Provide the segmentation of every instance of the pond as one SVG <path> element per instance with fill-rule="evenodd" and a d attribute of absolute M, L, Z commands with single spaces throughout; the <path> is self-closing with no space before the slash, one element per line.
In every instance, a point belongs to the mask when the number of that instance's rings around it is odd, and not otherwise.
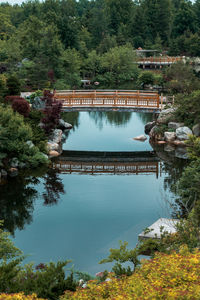
<path fill-rule="evenodd" d="M 170 217 L 171 209 L 167 200 L 174 200 L 169 188 L 169 172 L 164 170 L 164 163 L 159 162 L 159 174 L 144 172 L 140 174 L 130 173 L 120 173 L 115 174 L 102 172 L 96 174 L 80 172 L 59 172 L 55 170 L 39 170 L 35 173 L 27 174 L 12 181 L 6 186 L 1 187 L 0 200 L 0 219 L 5 219 L 5 228 L 12 232 L 14 243 L 28 255 L 26 262 L 32 261 L 36 263 L 72 259 L 76 270 L 84 271 L 93 274 L 110 267 L 109 265 L 99 265 L 98 262 L 109 254 L 109 248 L 117 247 L 120 240 L 128 242 L 130 247 L 134 247 L 137 242 L 138 233 L 161 217 Z M 69 133 L 66 141 L 63 146 L 63 150 L 118 151 L 153 151 L 148 141 L 143 142 L 134 141 L 133 137 L 144 133 L 144 124 L 152 119 L 152 114 L 142 114 L 131 112 L 73 112 L 66 113 L 65 117 L 74 127 Z"/>

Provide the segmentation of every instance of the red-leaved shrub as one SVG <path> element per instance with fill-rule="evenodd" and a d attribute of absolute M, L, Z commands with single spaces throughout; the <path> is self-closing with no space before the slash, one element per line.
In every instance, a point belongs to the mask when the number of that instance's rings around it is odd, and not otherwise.
<path fill-rule="evenodd" d="M 25 99 L 21 97 L 16 95 L 17 96 L 12 95 L 11 96 L 7 96 L 5 97 L 5 101 L 9 103 L 13 103 L 13 101 L 18 100 L 25 100 Z"/>
<path fill-rule="evenodd" d="M 25 99 L 21 98 L 19 99 L 15 99 L 12 103 L 12 107 L 14 111 L 18 111 L 17 112 L 25 117 L 28 117 L 30 112 L 30 106 L 28 102 Z"/>

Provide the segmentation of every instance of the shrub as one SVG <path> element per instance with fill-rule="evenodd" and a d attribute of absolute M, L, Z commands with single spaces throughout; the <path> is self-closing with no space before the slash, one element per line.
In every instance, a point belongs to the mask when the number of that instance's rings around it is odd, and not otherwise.
<path fill-rule="evenodd" d="M 28 295 L 24 295 L 24 293 L 18 293 L 16 294 L 0 294 L 0 299 L 3 300 L 45 300 L 41 298 L 39 298 L 38 299 L 36 294 Z"/>
<path fill-rule="evenodd" d="M 66 291 L 65 295 L 60 298 L 61 300 L 74 299 L 78 300 L 85 299 L 89 300 L 96 299 L 100 300 L 107 299 L 176 299 L 199 299 L 200 291 L 200 275 L 199 271 L 200 265 L 200 250 L 193 252 L 195 253 L 190 253 L 186 247 L 182 246 L 179 253 L 174 252 L 168 255 L 162 253 L 156 254 L 155 258 L 150 260 L 143 260 L 142 267 L 137 269 L 133 275 L 119 279 L 114 278 L 112 274 L 110 274 L 111 281 L 105 282 L 98 285 L 96 281 L 90 281 L 85 289 L 79 288 L 75 293 Z"/>
<path fill-rule="evenodd" d="M 34 167 L 44 162 L 48 164 L 48 160 L 44 158 L 46 157 L 41 157 L 41 153 L 37 147 L 30 148 L 26 141 L 32 141 L 33 133 L 29 124 L 24 123 L 24 118 L 17 113 L 14 112 L 10 106 L 6 107 L 0 106 L 0 153 L 4 153 L 9 157 L 7 158 L 17 157 L 20 161 L 25 163 L 29 162 L 29 163 L 34 165 Z"/>
<path fill-rule="evenodd" d="M 46 104 L 45 106 L 44 113 L 44 118 L 42 119 L 42 123 L 44 124 L 43 128 L 47 136 L 48 135 L 52 132 L 52 131 L 58 124 L 61 114 L 62 107 L 62 103 L 59 101 L 53 99 L 53 94 L 50 93 L 50 91 L 44 91 L 44 98 L 43 98 Z"/>
<path fill-rule="evenodd" d="M 20 82 L 18 78 L 14 75 L 11 75 L 7 80 L 7 94 L 10 95 L 20 95 Z"/>
<path fill-rule="evenodd" d="M 5 102 L 8 103 L 12 104 L 15 100 L 21 100 L 25 99 L 19 96 L 13 95 L 9 95 L 11 96 L 6 96 L 5 98 Z"/>
<path fill-rule="evenodd" d="M 12 107 L 14 111 L 18 111 L 17 112 L 25 117 L 29 117 L 28 116 L 30 112 L 30 107 L 29 103 L 24 99 L 23 98 L 19 99 L 15 99 L 12 103 Z"/>

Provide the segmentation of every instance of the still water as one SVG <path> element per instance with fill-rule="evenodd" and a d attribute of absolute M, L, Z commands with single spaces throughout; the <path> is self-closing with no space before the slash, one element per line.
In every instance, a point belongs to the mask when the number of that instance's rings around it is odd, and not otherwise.
<path fill-rule="evenodd" d="M 76 173 L 70 174 L 64 174 L 49 170 L 41 170 L 39 174 L 28 174 L 22 178 L 15 179 L 8 185 L 1 188 L 0 199 L 0 219 L 4 219 L 6 229 L 12 232 L 14 241 L 17 247 L 21 248 L 25 254 L 29 254 L 26 262 L 32 261 L 38 264 L 43 262 L 72 259 L 76 270 L 84 271 L 92 274 L 110 267 L 107 265 L 98 265 L 99 261 L 107 256 L 110 248 L 117 247 L 119 240 L 128 241 L 130 247 L 134 247 L 137 242 L 137 236 L 145 228 L 161 217 L 170 217 L 170 210 L 165 199 L 171 199 L 172 195 L 166 187 L 166 182 L 169 176 L 166 172 L 159 173 L 158 179 L 155 173 L 138 175 L 132 174 L 101 174 L 97 175 Z M 85 150 L 126 151 L 151 151 L 152 149 L 148 141 L 142 143 L 131 138 L 144 133 L 144 124 L 152 119 L 152 115 L 127 112 L 76 112 L 67 113 L 65 117 L 74 127 L 69 133 L 67 140 L 62 149 Z"/>

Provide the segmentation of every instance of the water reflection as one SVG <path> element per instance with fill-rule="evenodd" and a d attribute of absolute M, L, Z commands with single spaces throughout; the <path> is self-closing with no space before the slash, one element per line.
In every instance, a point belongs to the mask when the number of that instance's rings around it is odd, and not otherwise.
<path fill-rule="evenodd" d="M 18 176 L 17 178 L 11 179 L 9 183 L 4 185 L 0 187 L 0 219 L 4 221 L 4 228 L 14 235 L 14 233 L 17 228 L 21 230 L 26 226 L 24 225 L 32 223 L 32 216 L 34 208 L 34 200 L 38 197 L 38 193 L 34 186 L 39 181 L 31 176 L 25 177 Z"/>
<path fill-rule="evenodd" d="M 73 111 L 75 112 L 63 112 L 62 114 L 62 118 L 65 122 L 69 123 L 73 126 L 71 130 L 73 131 L 77 129 L 78 128 L 80 124 L 79 119 L 79 112 L 77 111 Z"/>
<path fill-rule="evenodd" d="M 103 112 L 93 111 L 88 113 L 91 119 L 93 119 L 97 127 L 101 130 L 103 129 L 103 124 L 108 123 L 111 125 L 120 126 L 124 125 L 125 126 L 130 121 L 132 113 L 130 112 L 121 112 L 115 111 Z"/>
<path fill-rule="evenodd" d="M 15 178 L 10 179 L 8 183 L 0 187 L 0 220 L 4 220 L 4 229 L 8 231 L 14 236 L 16 229 L 23 230 L 27 224 L 29 224 L 33 221 L 32 217 L 34 210 L 34 206 L 35 200 L 41 197 L 44 200 L 43 205 L 52 205 L 57 204 L 60 198 L 61 194 L 65 193 L 63 184 L 56 170 L 50 169 L 47 172 L 46 169 L 40 169 L 31 175 L 26 173 L 27 174 L 22 174 Z M 43 192 L 41 196 L 38 190 L 38 186 L 42 179 L 44 180 L 43 187 Z"/>
<path fill-rule="evenodd" d="M 44 205 L 53 205 L 57 204 L 60 199 L 61 195 L 61 194 L 65 194 L 65 192 L 63 184 L 61 178 L 60 178 L 58 173 L 53 169 L 49 169 L 47 173 L 45 174 L 43 178 L 44 180 L 44 191 L 42 195 L 42 196 L 44 200 Z"/>

